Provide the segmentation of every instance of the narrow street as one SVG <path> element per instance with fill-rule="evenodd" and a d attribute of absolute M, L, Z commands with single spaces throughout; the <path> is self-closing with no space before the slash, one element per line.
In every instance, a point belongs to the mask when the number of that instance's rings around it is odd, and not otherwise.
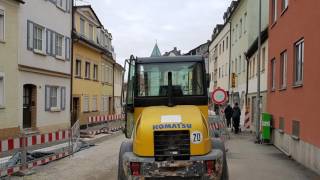
<path fill-rule="evenodd" d="M 227 156 L 230 176 L 230 180 L 245 180 L 249 179 L 266 180 L 319 180 L 320 177 L 315 175 L 315 174 L 284 155 L 273 146 L 269 145 L 258 145 L 253 143 L 254 137 L 248 134 L 241 134 L 237 136 L 232 135 L 227 144 L 228 152 Z M 88 179 L 93 180 L 103 180 L 107 179 L 113 180 L 117 179 L 117 169 L 118 151 L 121 143 L 125 138 L 121 135 L 100 143 L 93 147 L 75 154 L 73 157 L 67 158 L 51 163 L 47 165 L 38 167 L 34 169 L 36 173 L 32 175 L 23 178 L 13 177 L 10 179 L 17 180 L 23 179 L 28 180 L 34 179 L 45 180 L 65 179 L 63 180 L 84 180 Z"/>

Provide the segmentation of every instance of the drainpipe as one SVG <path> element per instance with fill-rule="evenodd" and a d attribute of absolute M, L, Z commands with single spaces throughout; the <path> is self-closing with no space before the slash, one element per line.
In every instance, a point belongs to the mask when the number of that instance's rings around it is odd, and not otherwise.
<path fill-rule="evenodd" d="M 72 0 L 72 6 L 71 11 L 72 21 L 71 38 L 70 42 L 71 48 L 70 59 L 71 63 L 71 67 L 70 71 L 71 75 L 70 86 L 70 114 L 71 112 L 70 117 L 70 121 L 71 123 L 70 124 L 72 128 L 73 118 L 73 110 L 74 112 L 73 107 L 73 41 L 74 37 L 73 39 L 74 22 L 74 12 L 75 8 L 74 7 L 74 2 L 76 1 Z"/>
<path fill-rule="evenodd" d="M 113 63 L 113 84 L 112 82 L 113 86 L 113 90 L 112 95 L 113 93 L 112 97 L 113 96 L 112 100 L 113 106 L 112 104 L 113 108 L 113 113 L 115 113 L 115 97 L 114 96 L 115 86 L 114 81 L 115 83 L 115 63 Z"/>
<path fill-rule="evenodd" d="M 249 78 L 249 61 L 250 63 L 249 58 L 245 52 L 244 56 L 245 54 L 246 62 L 246 68 L 247 66 L 246 70 L 247 68 L 246 77 L 246 87 L 245 102 L 246 108 L 247 110 L 248 104 L 248 92 Z"/>
<path fill-rule="evenodd" d="M 231 96 L 230 91 L 231 93 L 230 88 L 231 90 L 230 85 L 231 78 L 230 80 L 231 76 L 231 60 L 232 62 L 231 58 L 231 54 L 232 50 L 231 51 L 232 47 L 232 29 L 231 31 L 232 24 L 230 19 L 229 22 L 229 38 L 230 36 L 229 41 L 230 41 L 229 44 L 229 75 L 228 82 L 229 80 L 228 84 L 229 98 L 229 102 L 230 104 L 230 99 L 231 99 L 231 103 L 233 101 L 232 98 L 229 97 Z"/>

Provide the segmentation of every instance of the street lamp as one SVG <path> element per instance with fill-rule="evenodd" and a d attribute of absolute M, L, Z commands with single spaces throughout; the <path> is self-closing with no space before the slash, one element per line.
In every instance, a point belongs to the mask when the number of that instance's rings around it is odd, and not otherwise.
<path fill-rule="evenodd" d="M 261 66 L 260 68 L 261 64 L 261 44 L 261 0 L 259 0 L 259 24 L 258 31 L 259 29 L 258 38 L 258 59 L 257 66 L 258 71 L 257 76 L 257 101 L 256 106 L 257 104 L 256 119 L 256 142 L 259 143 L 261 142 L 260 135 L 260 123 L 261 105 L 260 87 L 261 75 L 261 70 L 260 72 Z"/>

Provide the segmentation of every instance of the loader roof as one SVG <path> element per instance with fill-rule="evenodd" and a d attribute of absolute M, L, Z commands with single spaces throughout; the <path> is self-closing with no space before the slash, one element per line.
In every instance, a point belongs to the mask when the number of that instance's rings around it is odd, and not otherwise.
<path fill-rule="evenodd" d="M 137 59 L 137 63 L 157 63 L 174 62 L 198 62 L 203 61 L 203 57 L 201 56 L 176 56 L 170 57 L 166 56 L 162 56 L 160 57 L 138 57 Z"/>

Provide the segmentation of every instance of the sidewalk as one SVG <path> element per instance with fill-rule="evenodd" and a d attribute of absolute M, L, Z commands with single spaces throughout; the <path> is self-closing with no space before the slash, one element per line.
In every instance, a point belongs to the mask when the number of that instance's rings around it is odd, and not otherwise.
<path fill-rule="evenodd" d="M 268 145 L 254 144 L 254 135 L 250 135 L 250 134 L 246 132 L 238 135 L 231 134 L 231 139 L 227 141 L 226 147 L 229 149 L 227 154 L 229 170 L 230 180 L 249 180 L 247 179 L 261 180 L 320 180 L 320 176 L 318 176 L 313 172 L 305 168 L 301 165 L 294 161 L 289 158 L 272 145 Z"/>

